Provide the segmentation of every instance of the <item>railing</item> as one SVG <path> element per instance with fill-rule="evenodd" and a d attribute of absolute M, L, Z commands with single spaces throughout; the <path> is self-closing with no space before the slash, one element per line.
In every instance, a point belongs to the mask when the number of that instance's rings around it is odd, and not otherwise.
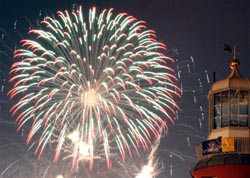
<path fill-rule="evenodd" d="M 208 158 L 214 155 L 231 154 L 236 154 L 234 153 L 241 154 L 250 154 L 250 138 L 234 138 L 234 151 L 222 152 L 224 151 L 208 154 L 203 154 L 202 144 L 197 145 L 196 148 L 196 152 L 198 161 Z"/>

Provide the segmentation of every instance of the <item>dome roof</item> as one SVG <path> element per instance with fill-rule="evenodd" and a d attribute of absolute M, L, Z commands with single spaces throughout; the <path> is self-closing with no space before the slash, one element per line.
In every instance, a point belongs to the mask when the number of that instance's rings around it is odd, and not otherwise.
<path fill-rule="evenodd" d="M 233 59 L 230 63 L 231 72 L 230 73 L 225 79 L 215 82 L 212 86 L 209 93 L 209 96 L 211 92 L 214 92 L 222 90 L 236 89 L 249 90 L 250 90 L 250 79 L 242 77 L 239 72 L 238 69 L 238 68 L 240 64 L 238 60 L 237 59 Z"/>

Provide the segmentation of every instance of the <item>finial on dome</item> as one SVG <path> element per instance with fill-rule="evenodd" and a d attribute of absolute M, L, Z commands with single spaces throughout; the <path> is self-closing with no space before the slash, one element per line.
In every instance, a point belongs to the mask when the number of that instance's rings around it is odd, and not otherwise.
<path fill-rule="evenodd" d="M 241 65 L 240 64 L 239 60 L 235 59 L 234 59 L 232 60 L 231 60 L 230 64 L 230 68 L 233 69 L 239 69 L 237 68 Z"/>

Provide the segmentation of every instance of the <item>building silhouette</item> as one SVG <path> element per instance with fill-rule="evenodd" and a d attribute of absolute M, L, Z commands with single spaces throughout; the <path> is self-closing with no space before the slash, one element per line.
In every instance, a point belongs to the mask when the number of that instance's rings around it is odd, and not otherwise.
<path fill-rule="evenodd" d="M 190 173 L 193 178 L 250 178 L 250 79 L 241 76 L 238 69 L 240 64 L 238 60 L 234 58 L 230 63 L 231 72 L 224 80 L 216 81 L 212 86 L 208 94 L 209 107 L 208 122 L 208 135 L 207 140 L 196 146 L 197 162 L 194 168 L 191 169 Z"/>

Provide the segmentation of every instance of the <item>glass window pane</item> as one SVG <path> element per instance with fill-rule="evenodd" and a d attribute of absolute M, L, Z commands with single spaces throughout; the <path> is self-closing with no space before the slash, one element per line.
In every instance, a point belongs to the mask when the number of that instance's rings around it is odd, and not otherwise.
<path fill-rule="evenodd" d="M 241 103 L 244 102 L 248 102 L 248 91 L 246 90 L 241 90 L 240 93 L 240 98 L 239 99 Z"/>
<path fill-rule="evenodd" d="M 239 108 L 239 114 L 242 115 L 247 115 L 248 114 L 248 110 L 247 105 L 248 107 L 247 103 L 240 103 Z"/>
<path fill-rule="evenodd" d="M 230 126 L 238 126 L 239 124 L 238 119 L 238 115 L 232 114 L 231 113 L 230 122 Z"/>
<path fill-rule="evenodd" d="M 221 109 L 220 105 L 215 105 L 214 108 L 214 116 L 220 116 L 221 114 Z"/>
<path fill-rule="evenodd" d="M 230 90 L 230 95 L 231 101 L 235 101 L 238 100 L 239 90 Z"/>
<path fill-rule="evenodd" d="M 229 103 L 222 103 L 222 115 L 225 116 L 229 116 Z"/>
<path fill-rule="evenodd" d="M 248 117 L 246 116 L 239 116 L 239 123 L 241 127 L 247 127 L 248 125 L 247 121 Z"/>
<path fill-rule="evenodd" d="M 238 104 L 236 103 L 231 103 L 231 114 L 233 114 L 237 115 L 238 113 Z"/>
<path fill-rule="evenodd" d="M 222 117 L 221 123 L 221 127 L 225 127 L 229 125 L 229 117 L 227 116 L 223 116 L 225 117 Z"/>
<path fill-rule="evenodd" d="M 214 129 L 219 128 L 221 128 L 221 124 L 220 117 L 214 117 L 214 123 L 213 127 Z"/>
<path fill-rule="evenodd" d="M 215 93 L 213 99 L 214 99 L 213 103 L 214 101 L 213 114 L 213 123 L 211 123 L 214 130 L 215 129 L 220 128 L 221 126 L 221 118 L 220 120 L 221 116 L 221 92 L 217 93 Z"/>
<path fill-rule="evenodd" d="M 238 126 L 239 124 L 238 117 L 239 113 L 238 104 L 238 97 L 236 97 L 237 93 L 232 93 L 235 95 L 232 95 L 232 99 L 233 98 L 231 102 L 231 108 L 230 113 L 231 111 L 230 120 L 230 126 Z"/>
<path fill-rule="evenodd" d="M 214 96 L 214 105 L 219 104 L 217 103 L 221 103 L 221 93 L 215 93 Z"/>
<path fill-rule="evenodd" d="M 229 91 L 223 91 L 222 94 L 222 101 L 220 102 L 224 103 L 229 101 Z"/>

